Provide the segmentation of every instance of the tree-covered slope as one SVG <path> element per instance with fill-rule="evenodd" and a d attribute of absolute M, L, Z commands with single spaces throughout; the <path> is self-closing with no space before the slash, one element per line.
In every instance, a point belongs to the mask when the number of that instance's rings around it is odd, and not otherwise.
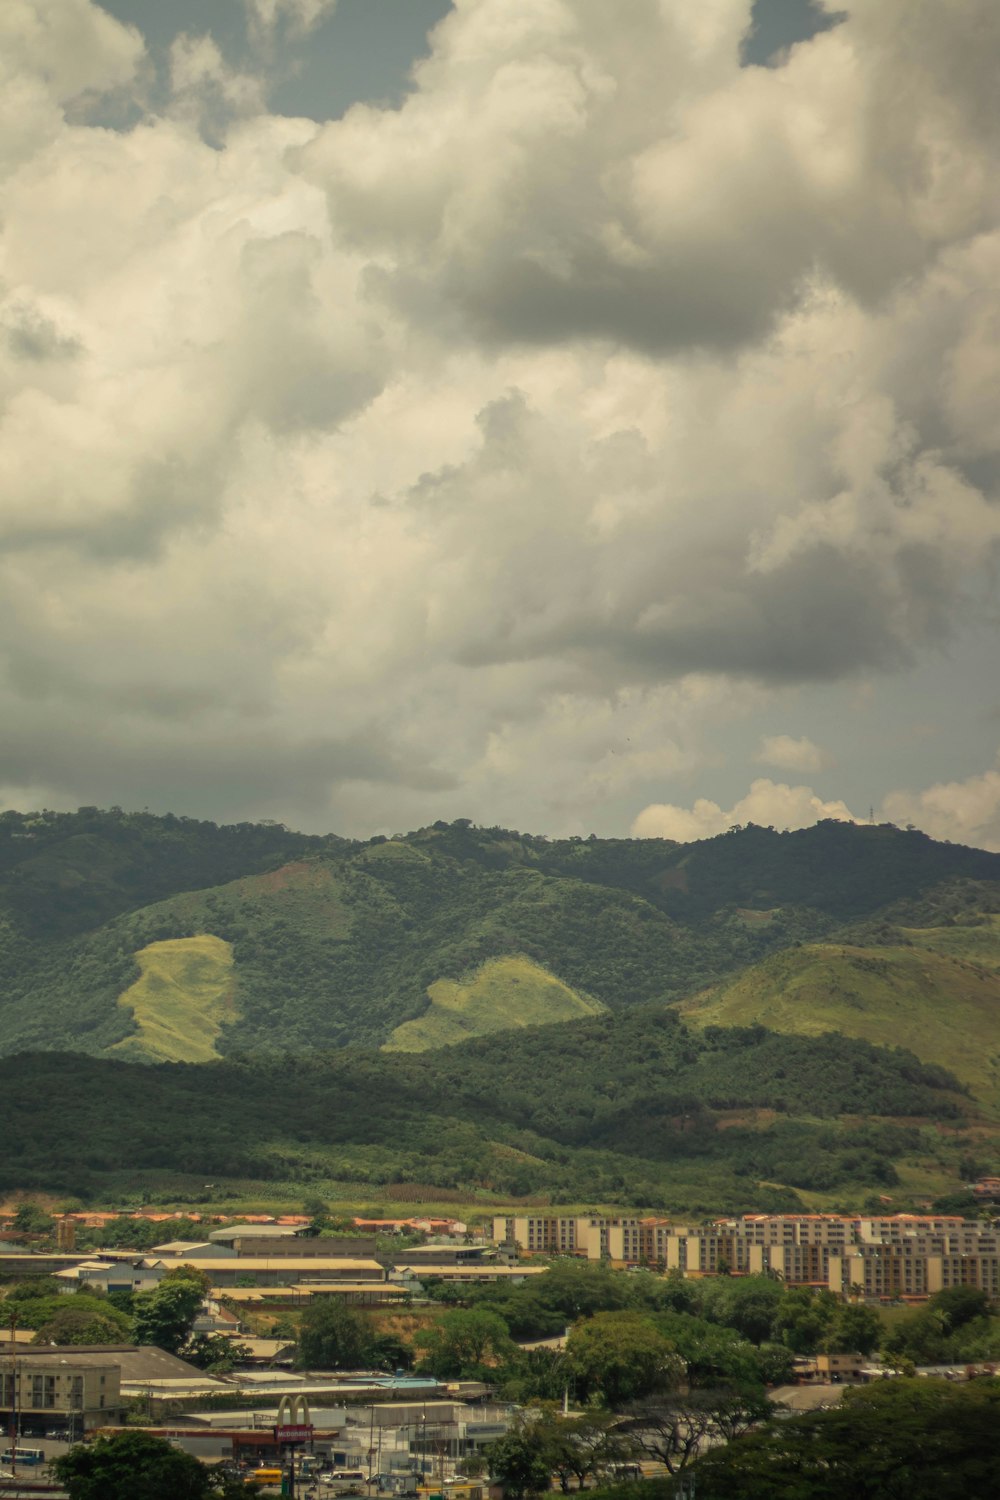
<path fill-rule="evenodd" d="M 768 1201 L 762 1182 L 794 1189 L 861 1191 L 890 1188 L 897 1182 L 893 1159 L 953 1149 L 938 1126 L 960 1127 L 965 1102 L 943 1070 L 923 1066 L 910 1054 L 840 1037 L 788 1038 L 758 1028 L 692 1033 L 670 1011 L 642 1006 L 630 1012 L 491 1037 L 417 1055 L 356 1049 L 294 1060 L 145 1066 L 51 1052 L 0 1060 L 0 1131 L 6 1147 L 0 1186 L 95 1192 L 121 1172 L 187 1172 L 212 1181 L 233 1177 L 302 1182 L 344 1178 L 376 1183 L 412 1181 L 477 1193 L 547 1192 L 573 1200 L 680 1201 L 726 1206 Z M 58 1109 L 39 1109 L 43 1099 L 58 1100 Z"/>
<path fill-rule="evenodd" d="M 176 1058 L 221 1054 L 385 1044 L 401 1028 L 410 1045 L 445 1041 L 443 995 L 450 996 L 451 1036 L 555 1017 L 567 996 L 613 1009 L 682 1000 L 796 944 L 831 939 L 845 922 L 871 922 L 891 903 L 895 921 L 946 898 L 962 910 L 1000 887 L 1000 856 L 934 842 L 917 833 L 828 822 L 793 834 L 752 827 L 686 846 L 655 840 L 551 840 L 459 822 L 365 843 L 297 835 L 275 826 L 220 828 L 186 819 L 83 809 L 79 814 L 0 815 L 0 1053 L 45 1048 L 164 1056 L 164 1045 L 146 1045 L 155 1032 Z M 231 962 L 224 985 L 207 978 L 204 963 L 186 961 L 199 946 Z M 173 963 L 162 983 L 143 982 L 150 952 Z M 191 1048 L 185 1052 L 185 1012 L 191 1023 Z M 211 1011 L 202 1027 L 193 1023 L 205 1004 Z"/>
<path fill-rule="evenodd" d="M 772 956 L 712 990 L 680 1003 L 681 1012 L 695 1025 L 761 1025 L 779 1031 L 814 1037 L 830 1030 L 885 1046 L 901 1041 L 926 1062 L 937 1062 L 954 1073 L 993 1111 L 1000 1111 L 1000 919 L 986 916 L 973 925 L 932 928 L 893 928 L 880 934 L 885 940 L 877 945 L 809 943 Z"/>

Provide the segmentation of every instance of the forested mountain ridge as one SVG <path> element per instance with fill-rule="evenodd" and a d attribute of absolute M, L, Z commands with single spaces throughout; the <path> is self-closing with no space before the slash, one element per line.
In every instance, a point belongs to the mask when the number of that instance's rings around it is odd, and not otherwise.
<path fill-rule="evenodd" d="M 689 845 L 653 840 L 548 839 L 444 822 L 398 838 L 361 842 L 291 833 L 276 824 L 223 827 L 176 817 L 82 809 L 77 814 L 0 814 L 0 1052 L 53 1048 L 181 1059 L 266 1050 L 389 1044 L 395 1033 L 412 1046 L 445 1040 L 449 1018 L 456 1036 L 487 1027 L 490 1007 L 516 1013 L 520 1024 L 690 997 L 775 954 L 839 935 L 845 924 L 885 926 L 919 911 L 954 924 L 1000 908 L 1000 855 L 935 842 L 916 832 L 827 822 L 790 834 L 753 826 Z"/>
<path fill-rule="evenodd" d="M 646 1006 L 413 1055 L 348 1048 L 321 1055 L 191 1064 L 144 1065 L 50 1052 L 0 1059 L 0 1133 L 5 1143 L 0 1190 L 40 1188 L 83 1195 L 119 1191 L 124 1177 L 160 1192 L 188 1173 L 188 1187 L 235 1178 L 266 1182 L 398 1184 L 416 1182 L 469 1195 L 543 1193 L 568 1201 L 670 1202 L 693 1212 L 797 1204 L 796 1189 L 859 1195 L 942 1174 L 960 1149 L 968 1102 L 945 1070 L 923 1066 L 912 1054 L 835 1036 L 806 1040 L 752 1028 L 690 1032 L 670 1010 Z M 58 1110 L 38 1110 L 40 1098 L 59 1099 Z"/>

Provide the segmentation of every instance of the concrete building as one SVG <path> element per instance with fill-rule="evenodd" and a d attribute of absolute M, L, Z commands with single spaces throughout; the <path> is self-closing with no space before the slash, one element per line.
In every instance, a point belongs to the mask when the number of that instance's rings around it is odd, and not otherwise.
<path fill-rule="evenodd" d="M 170 1267 L 165 1261 L 146 1257 L 133 1259 L 109 1261 L 104 1258 L 80 1262 L 77 1266 L 54 1272 L 53 1276 L 62 1291 L 69 1292 L 84 1289 L 107 1293 L 117 1291 L 137 1292 L 151 1290 L 157 1286 Z"/>
<path fill-rule="evenodd" d="M 614 1264 L 645 1265 L 690 1277 L 713 1275 L 724 1269 L 735 1274 L 773 1274 L 791 1286 L 825 1287 L 841 1295 L 860 1295 L 873 1300 L 922 1299 L 955 1284 L 976 1286 L 1000 1301 L 1000 1229 L 947 1215 L 846 1216 L 818 1215 L 751 1215 L 694 1226 L 625 1216 L 618 1218 L 539 1216 L 495 1218 L 493 1229 L 499 1247 L 532 1255 L 565 1254 L 605 1259 Z"/>
<path fill-rule="evenodd" d="M 0 1422 L 8 1435 L 15 1423 L 21 1436 L 42 1436 L 51 1431 L 77 1438 L 108 1422 L 121 1421 L 124 1411 L 119 1365 L 110 1356 L 67 1348 L 13 1345 L 0 1343 Z"/>
<path fill-rule="evenodd" d="M 274 1225 L 268 1226 L 250 1225 L 214 1230 L 208 1236 L 210 1243 L 226 1253 L 254 1257 L 278 1255 L 285 1257 L 353 1258 L 357 1259 L 374 1258 L 376 1250 L 375 1236 L 317 1236 L 289 1226 Z"/>
<path fill-rule="evenodd" d="M 321 1282 L 329 1284 L 340 1281 L 355 1283 L 382 1282 L 386 1280 L 386 1269 L 377 1260 L 331 1257 L 287 1256 L 283 1253 L 265 1256 L 184 1256 L 182 1262 L 209 1275 L 215 1288 L 236 1287 L 249 1281 L 256 1286 L 288 1286 L 303 1282 Z"/>

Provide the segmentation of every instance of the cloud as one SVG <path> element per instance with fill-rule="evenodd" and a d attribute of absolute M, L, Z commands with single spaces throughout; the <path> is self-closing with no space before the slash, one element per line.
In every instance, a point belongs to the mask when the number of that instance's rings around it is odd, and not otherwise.
<path fill-rule="evenodd" d="M 901 790 L 890 793 L 883 803 L 884 816 L 902 826 L 912 824 L 935 838 L 1000 852 L 1000 769 L 991 769 L 963 780 L 938 783 L 918 792 Z"/>
<path fill-rule="evenodd" d="M 841 800 L 826 801 L 807 786 L 791 786 L 760 778 L 752 783 L 749 793 L 726 811 L 708 799 L 697 799 L 690 808 L 668 804 L 650 804 L 635 817 L 631 830 L 633 837 L 657 837 L 685 842 L 713 836 L 735 825 L 750 823 L 781 828 L 802 828 L 826 818 L 863 822 Z M 920 791 L 894 790 L 885 795 L 878 814 L 879 821 L 916 827 L 934 838 L 1000 852 L 1000 769 L 991 769 L 959 781 L 936 783 Z"/>
<path fill-rule="evenodd" d="M 251 28 L 259 35 L 270 35 L 282 24 L 288 25 L 292 30 L 301 33 L 310 31 L 323 19 L 331 15 L 337 5 L 337 0 L 243 0 Z"/>
<path fill-rule="evenodd" d="M 781 829 L 795 829 L 811 826 L 820 820 L 829 818 L 852 822 L 861 822 L 841 800 L 824 801 L 809 786 L 791 786 L 762 778 L 753 782 L 748 793 L 727 810 L 707 799 L 697 799 L 690 809 L 668 804 L 652 804 L 639 813 L 631 827 L 632 836 L 670 839 L 683 842 L 714 836 L 736 825 L 754 824 Z"/>
<path fill-rule="evenodd" d="M 827 763 L 822 750 L 807 737 L 796 739 L 786 735 L 763 736 L 756 758 L 759 763 L 783 769 L 802 772 L 819 771 Z"/>
<path fill-rule="evenodd" d="M 265 86 L 261 77 L 232 69 L 225 62 L 217 44 L 210 35 L 193 36 L 182 32 L 172 42 L 169 57 L 169 70 L 173 112 L 190 119 L 204 131 L 218 138 L 223 125 L 240 116 L 258 113 L 264 108 Z"/>
<path fill-rule="evenodd" d="M 324 126 L 267 113 L 267 47 L 250 73 L 234 71 L 209 38 L 182 36 L 173 46 L 170 100 L 127 130 L 86 124 L 73 101 L 136 88 L 146 62 L 142 38 L 87 0 L 10 0 L 0 10 L 0 179 L 4 276 L 0 308 L 0 779 L 84 802 L 134 800 L 229 816 L 270 815 L 349 830 L 449 814 L 564 828 L 689 784 L 750 704 L 799 684 L 882 678 L 947 647 L 987 606 L 999 536 L 1000 209 L 992 192 L 998 139 L 992 70 L 1000 13 L 988 0 L 857 0 L 843 24 L 796 48 L 780 69 L 740 68 L 750 0 L 642 0 L 618 9 L 598 0 L 460 0 L 437 30 L 400 109 L 359 106 Z M 785 826 L 832 806 L 806 788 L 762 781 L 730 810 L 706 802 L 656 815 L 678 829 L 754 820 Z M 285 6 L 254 4 L 261 33 L 320 20 L 320 0 Z M 781 770 L 813 772 L 810 742 L 776 737 L 761 750 Z"/>

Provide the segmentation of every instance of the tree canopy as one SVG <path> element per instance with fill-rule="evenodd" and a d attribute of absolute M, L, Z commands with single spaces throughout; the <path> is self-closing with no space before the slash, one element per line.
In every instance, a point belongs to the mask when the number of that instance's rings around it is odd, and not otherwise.
<path fill-rule="evenodd" d="M 210 1473 L 199 1460 L 179 1450 L 164 1439 L 141 1430 L 98 1438 L 88 1445 L 78 1445 L 55 1460 L 52 1466 L 58 1480 L 65 1488 L 70 1500 L 150 1500 L 206 1500 L 213 1488 Z"/>

